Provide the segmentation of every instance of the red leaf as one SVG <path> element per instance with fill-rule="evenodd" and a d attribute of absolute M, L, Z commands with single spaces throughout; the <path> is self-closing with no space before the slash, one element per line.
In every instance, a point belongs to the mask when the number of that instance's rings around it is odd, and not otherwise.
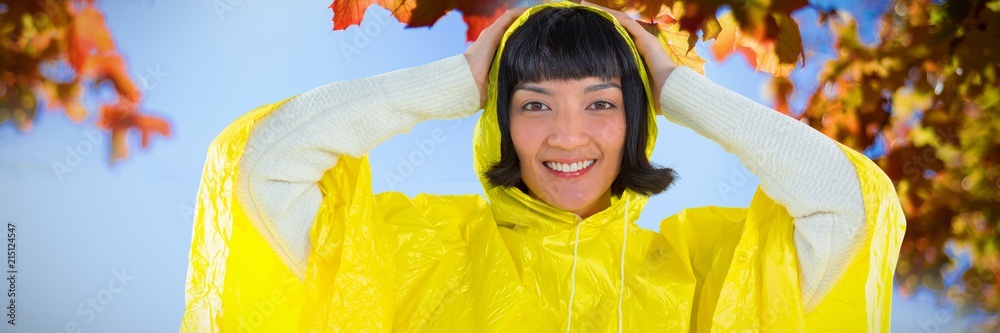
<path fill-rule="evenodd" d="M 475 1 L 453 0 L 379 0 L 382 7 L 398 9 L 393 14 L 399 20 L 406 23 L 408 28 L 433 26 L 438 20 L 452 10 L 459 10 L 463 15 L 463 20 L 468 24 L 467 40 L 471 42 L 477 39 L 482 30 L 494 22 L 506 9 L 511 8 L 516 2 L 512 0 L 497 0 Z"/>
<path fill-rule="evenodd" d="M 343 30 L 352 25 L 360 25 L 361 22 L 364 16 L 365 10 L 373 4 L 375 0 L 335 0 L 328 8 L 332 9 L 334 16 L 332 20 L 334 24 L 333 30 Z"/>
<path fill-rule="evenodd" d="M 474 42 L 478 37 L 480 33 L 497 19 L 505 12 L 506 8 L 498 6 L 490 16 L 468 15 L 463 15 L 463 20 L 468 24 L 467 37 L 467 42 Z"/>
<path fill-rule="evenodd" d="M 705 21 L 715 17 L 715 13 L 718 11 L 718 6 L 709 5 L 696 2 L 685 2 L 685 8 L 682 16 L 678 20 L 681 29 L 689 32 L 694 33 L 703 25 Z"/>
<path fill-rule="evenodd" d="M 407 22 L 407 27 L 427 27 L 431 26 L 457 5 L 457 0 L 416 0 L 416 5 L 409 20 Z"/>
<path fill-rule="evenodd" d="M 109 52 L 114 50 L 115 46 L 103 15 L 97 8 L 91 5 L 86 5 L 77 13 L 72 18 L 68 28 L 68 60 L 73 69 L 78 71 L 84 67 L 91 54 Z"/>
<path fill-rule="evenodd" d="M 772 11 L 777 12 L 782 12 L 786 14 L 790 14 L 795 11 L 804 7 L 809 6 L 808 0 L 784 0 L 782 1 L 776 1 L 772 3 Z"/>
<path fill-rule="evenodd" d="M 120 97 L 125 100 L 135 103 L 141 99 L 141 94 L 136 84 L 128 74 L 125 67 L 125 63 L 121 56 L 117 54 L 99 54 L 91 57 L 82 72 L 93 77 L 95 81 L 100 82 L 106 80 L 111 81 Z"/>
<path fill-rule="evenodd" d="M 170 136 L 170 125 L 164 120 L 160 118 L 152 116 L 140 114 L 134 103 L 123 102 L 121 103 L 101 105 L 101 117 L 98 123 L 100 127 L 110 131 L 112 139 L 111 156 L 111 160 L 114 161 L 127 157 L 128 152 L 127 145 L 127 131 L 130 129 L 135 129 L 139 131 L 141 136 L 141 146 L 147 149 L 151 135 L 158 134 L 164 136 Z"/>
<path fill-rule="evenodd" d="M 353 25 L 360 25 L 363 19 L 365 12 L 373 3 L 377 3 L 381 7 L 390 11 L 390 15 L 394 17 L 400 22 L 409 22 L 416 5 L 417 0 L 336 0 L 328 7 L 333 11 L 334 15 L 332 20 L 334 24 L 333 30 L 343 30 Z"/>

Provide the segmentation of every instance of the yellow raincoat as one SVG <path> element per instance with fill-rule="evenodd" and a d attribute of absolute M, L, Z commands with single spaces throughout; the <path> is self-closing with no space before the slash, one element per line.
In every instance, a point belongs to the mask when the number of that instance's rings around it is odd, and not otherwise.
<path fill-rule="evenodd" d="M 685 210 L 663 220 L 657 233 L 634 224 L 648 198 L 627 190 L 605 210 L 583 220 L 531 198 L 516 189 L 491 188 L 482 175 L 486 196 L 421 194 L 411 198 L 397 192 L 372 193 L 369 160 L 342 155 L 319 183 L 324 199 L 310 232 L 311 245 L 304 280 L 295 276 L 253 226 L 231 192 L 244 144 L 256 121 L 285 101 L 260 107 L 235 121 L 212 142 L 198 195 L 186 291 L 186 306 L 181 332 L 239 331 L 436 332 L 551 332 L 568 330 L 585 332 L 766 331 L 888 331 L 893 274 L 906 223 L 892 185 L 883 172 L 867 158 L 846 147 L 840 147 L 857 169 L 867 216 L 867 239 L 840 281 L 813 311 L 805 314 L 799 291 L 792 216 L 758 188 L 749 208 L 704 207 Z M 546 6 L 579 6 L 566 1 L 529 8 L 506 32 L 491 70 L 487 104 L 474 133 L 474 168 L 481 175 L 499 156 L 500 135 L 495 110 L 497 69 L 506 37 L 535 11 Z M 652 102 L 644 66 L 626 31 L 608 14 L 587 6 L 613 21 L 629 42 Z M 654 106 L 650 103 L 647 156 L 652 154 L 657 132 Z"/>

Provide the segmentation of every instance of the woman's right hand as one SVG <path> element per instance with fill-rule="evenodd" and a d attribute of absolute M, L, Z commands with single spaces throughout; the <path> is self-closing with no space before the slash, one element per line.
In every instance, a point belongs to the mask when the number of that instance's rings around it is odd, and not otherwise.
<path fill-rule="evenodd" d="M 485 105 L 487 95 L 488 79 L 489 70 L 500 42 L 504 34 L 509 27 L 528 7 L 510 8 L 488 27 L 481 32 L 477 39 L 464 54 L 472 72 L 478 87 L 480 95 L 480 109 Z"/>
<path fill-rule="evenodd" d="M 630 34 L 651 75 L 650 79 L 652 84 L 651 88 L 653 95 L 653 101 L 658 114 L 662 113 L 660 102 L 660 94 L 663 86 L 667 78 L 677 66 L 667 53 L 665 49 L 656 36 L 642 28 L 637 21 L 620 11 L 611 9 L 582 0 L 582 4 L 594 7 L 601 9 L 615 17 L 618 21 Z"/>

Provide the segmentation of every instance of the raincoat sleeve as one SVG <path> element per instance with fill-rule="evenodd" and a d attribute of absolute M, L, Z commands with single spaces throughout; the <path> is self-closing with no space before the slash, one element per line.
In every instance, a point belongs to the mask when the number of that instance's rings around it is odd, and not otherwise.
<path fill-rule="evenodd" d="M 847 266 L 849 258 L 856 252 L 864 230 L 861 190 L 854 168 L 834 141 L 804 124 L 715 84 L 691 69 L 683 66 L 673 71 L 665 83 L 661 95 L 662 112 L 669 120 L 689 128 L 721 145 L 726 151 L 734 153 L 749 170 L 759 177 L 761 187 L 768 196 L 785 207 L 794 219 L 796 244 L 800 259 L 801 287 L 802 297 L 807 309 L 815 306 Z"/>
<path fill-rule="evenodd" d="M 679 216 L 719 222 L 690 221 L 718 227 L 714 230 L 734 230 L 712 242 L 699 242 L 703 247 L 692 249 L 692 262 L 696 269 L 701 265 L 702 286 L 695 324 L 726 330 L 764 327 L 767 321 L 782 322 L 792 318 L 806 318 L 800 314 L 827 313 L 823 305 L 839 301 L 841 315 L 828 317 L 834 323 L 880 330 L 883 323 L 871 318 L 888 315 L 888 298 L 891 292 L 891 277 L 905 224 L 892 185 L 870 160 L 826 137 L 804 124 L 716 85 L 689 68 L 679 67 L 667 80 L 661 93 L 662 112 L 668 119 L 713 140 L 738 157 L 762 182 L 743 220 L 737 221 L 704 211 Z M 845 291 L 842 283 L 862 272 L 877 283 L 877 290 Z M 870 321 L 846 320 L 847 309 L 865 314 Z M 858 257 L 885 265 L 859 268 Z M 778 303 L 790 310 L 775 311 Z M 724 227 L 735 222 L 740 228 Z M 793 323 L 793 327 L 802 328 L 803 323 Z M 755 259 L 753 253 L 768 256 Z M 894 214 L 877 215 L 889 211 Z"/>
<path fill-rule="evenodd" d="M 264 105 L 238 118 L 219 134 L 210 145 L 197 198 L 185 297 L 186 306 L 181 328 L 183 332 L 250 331 L 298 332 L 321 327 L 351 327 L 357 331 L 383 331 L 392 325 L 391 313 L 383 313 L 385 320 L 357 320 L 366 323 L 390 323 L 385 327 L 358 327 L 347 324 L 326 326 L 317 316 L 330 311 L 331 298 L 335 303 L 339 297 L 368 300 L 364 313 L 375 316 L 392 298 L 392 243 L 372 192 L 366 151 L 395 134 L 409 131 L 416 123 L 429 119 L 451 119 L 475 113 L 479 104 L 478 90 L 463 54 L 424 65 L 357 80 L 334 83 L 276 103 Z M 330 285 L 335 272 L 338 285 Z M 336 316 L 348 322 L 352 316 Z M 339 255 L 351 251 L 351 256 Z"/>
<path fill-rule="evenodd" d="M 795 245 L 793 216 L 759 187 L 747 209 L 708 207 L 688 209 L 663 221 L 661 229 L 667 232 L 689 231 L 698 240 L 687 242 L 691 264 L 698 280 L 692 319 L 692 331 L 707 332 L 755 331 L 766 332 L 888 332 L 890 323 L 893 276 L 905 228 L 905 219 L 892 183 L 880 168 L 866 157 L 841 144 L 841 149 L 856 169 L 856 176 L 861 185 L 865 211 L 865 232 L 856 254 L 850 258 L 848 266 L 818 305 L 807 311 L 800 296 L 797 249 Z"/>

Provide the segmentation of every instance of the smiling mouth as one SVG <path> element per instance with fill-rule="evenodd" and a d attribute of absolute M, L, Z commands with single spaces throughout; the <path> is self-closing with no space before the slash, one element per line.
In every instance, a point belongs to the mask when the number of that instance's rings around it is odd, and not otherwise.
<path fill-rule="evenodd" d="M 578 161 L 571 163 L 567 163 L 552 161 L 547 161 L 542 163 L 545 167 L 553 171 L 560 173 L 570 174 L 579 173 L 588 170 L 596 161 L 596 159 L 591 159 L 585 160 Z"/>

